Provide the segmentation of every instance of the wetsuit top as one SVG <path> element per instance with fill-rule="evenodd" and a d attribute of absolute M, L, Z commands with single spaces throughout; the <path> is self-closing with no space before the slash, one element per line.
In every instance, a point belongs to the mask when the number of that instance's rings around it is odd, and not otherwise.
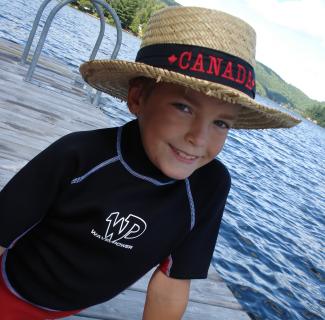
<path fill-rule="evenodd" d="M 197 170 L 186 180 L 174 180 L 164 175 L 148 160 L 142 145 L 137 121 L 133 121 L 121 127 L 73 133 L 58 140 L 28 163 L 6 186 L 0 194 L 0 245 L 8 248 L 3 259 L 2 271 L 8 286 L 17 294 L 31 303 L 54 310 L 68 310 L 79 309 L 107 301 L 128 287 L 155 266 L 164 262 L 162 269 L 171 277 L 185 279 L 206 277 L 214 248 L 230 183 L 229 173 L 222 163 L 216 160 Z"/>

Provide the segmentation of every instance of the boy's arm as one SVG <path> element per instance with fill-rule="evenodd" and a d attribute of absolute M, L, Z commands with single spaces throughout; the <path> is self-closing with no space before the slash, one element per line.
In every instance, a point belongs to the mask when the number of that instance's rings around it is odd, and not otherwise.
<path fill-rule="evenodd" d="M 190 280 L 175 279 L 167 276 L 158 269 L 154 273 L 149 283 L 147 293 L 143 316 L 143 320 L 159 320 L 164 319 L 173 320 L 177 320 L 181 319 L 187 305 L 189 294 L 190 284 Z"/>
<path fill-rule="evenodd" d="M 5 248 L 0 246 L 0 257 L 2 255 L 5 250 Z"/>

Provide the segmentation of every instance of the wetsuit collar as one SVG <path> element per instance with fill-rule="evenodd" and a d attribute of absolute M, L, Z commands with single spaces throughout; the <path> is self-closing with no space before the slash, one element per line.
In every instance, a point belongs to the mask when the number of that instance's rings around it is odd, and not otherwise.
<path fill-rule="evenodd" d="M 127 123 L 122 127 L 120 129 L 120 138 L 118 138 L 118 149 L 120 145 L 120 155 L 128 167 L 136 173 L 142 176 L 150 178 L 155 180 L 163 184 L 175 182 L 175 180 L 169 177 L 164 174 L 156 167 L 152 163 L 147 156 L 142 143 L 139 127 L 138 120 L 134 120 Z"/>

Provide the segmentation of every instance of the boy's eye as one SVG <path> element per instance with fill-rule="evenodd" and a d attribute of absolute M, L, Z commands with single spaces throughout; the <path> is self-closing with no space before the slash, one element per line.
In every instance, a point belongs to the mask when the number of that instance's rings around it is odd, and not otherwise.
<path fill-rule="evenodd" d="M 173 104 L 178 110 L 188 113 L 192 112 L 191 111 L 190 107 L 182 103 L 173 103 Z"/>
<path fill-rule="evenodd" d="M 215 122 L 214 120 L 214 123 L 217 127 L 225 129 L 229 129 L 230 127 L 230 125 L 224 121 L 220 120 L 216 120 Z"/>

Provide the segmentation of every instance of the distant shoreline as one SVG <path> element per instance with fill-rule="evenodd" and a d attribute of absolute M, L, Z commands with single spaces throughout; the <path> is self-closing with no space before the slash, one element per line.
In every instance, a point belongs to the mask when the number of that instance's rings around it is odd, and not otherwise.
<path fill-rule="evenodd" d="M 84 10 L 82 10 L 77 6 L 70 3 L 68 6 L 81 12 L 88 15 L 89 16 L 96 18 L 98 20 L 100 20 L 100 18 L 95 14 L 88 12 Z M 137 38 L 141 39 L 141 38 L 130 30 L 122 28 L 123 32 L 125 32 L 132 35 Z M 115 27 L 115 25 L 110 23 L 106 17 L 105 18 L 105 23 L 106 23 L 111 26 Z"/>

